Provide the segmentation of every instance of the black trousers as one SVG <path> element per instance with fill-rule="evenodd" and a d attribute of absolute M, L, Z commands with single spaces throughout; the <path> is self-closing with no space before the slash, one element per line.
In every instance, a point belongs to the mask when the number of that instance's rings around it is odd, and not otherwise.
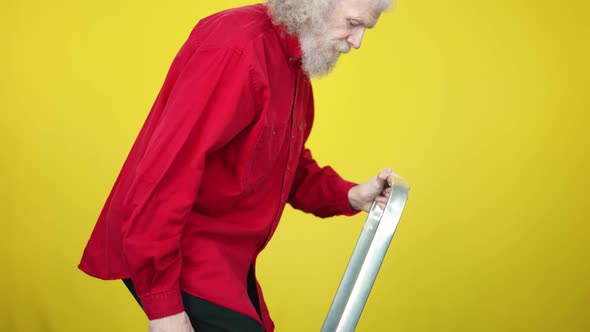
<path fill-rule="evenodd" d="M 264 329 L 259 322 L 250 317 L 186 293 L 182 292 L 183 305 L 192 325 L 196 332 L 264 332 Z M 260 308 L 253 271 L 250 269 L 247 280 L 247 287 L 249 296 L 260 317 Z M 127 287 L 141 307 L 141 303 L 131 279 L 122 279 Z"/>

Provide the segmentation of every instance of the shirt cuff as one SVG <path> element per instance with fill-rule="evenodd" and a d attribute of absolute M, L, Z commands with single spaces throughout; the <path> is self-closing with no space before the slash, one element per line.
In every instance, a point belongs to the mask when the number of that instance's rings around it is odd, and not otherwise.
<path fill-rule="evenodd" d="M 184 311 L 184 307 L 180 290 L 178 289 L 144 296 L 140 296 L 142 307 L 147 316 L 151 320 L 161 318 L 177 314 Z"/>

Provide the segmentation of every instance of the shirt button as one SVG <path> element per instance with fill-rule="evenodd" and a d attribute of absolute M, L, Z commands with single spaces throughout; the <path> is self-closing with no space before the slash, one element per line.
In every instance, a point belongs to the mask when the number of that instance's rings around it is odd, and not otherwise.
<path fill-rule="evenodd" d="M 293 58 L 291 57 L 289 57 L 288 60 L 290 62 L 292 62 Z"/>
<path fill-rule="evenodd" d="M 272 132 L 272 135 L 276 135 L 276 131 L 274 129 Z"/>

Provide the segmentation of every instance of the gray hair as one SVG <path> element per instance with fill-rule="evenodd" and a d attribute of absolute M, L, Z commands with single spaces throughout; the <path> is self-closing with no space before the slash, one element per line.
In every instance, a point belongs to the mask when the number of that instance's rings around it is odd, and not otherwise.
<path fill-rule="evenodd" d="M 328 16 L 329 12 L 337 2 L 342 0 L 267 0 L 267 6 L 275 24 L 284 26 L 289 34 L 296 35 L 299 39 L 302 52 L 302 67 L 307 74 L 311 77 L 320 77 L 329 73 L 335 65 L 340 53 L 347 53 L 351 46 L 345 41 L 331 40 L 326 41 L 316 37 L 326 29 L 326 25 L 325 21 Z M 391 4 L 392 0 L 372 0 L 377 1 L 376 8 L 380 12 L 388 8 Z"/>
<path fill-rule="evenodd" d="M 288 33 L 292 34 L 299 35 L 305 31 L 321 29 L 323 26 L 323 22 L 327 13 L 337 0 L 267 0 L 267 5 L 275 23 L 286 27 Z M 385 10 L 391 6 L 392 0 L 378 0 L 378 9 Z"/>

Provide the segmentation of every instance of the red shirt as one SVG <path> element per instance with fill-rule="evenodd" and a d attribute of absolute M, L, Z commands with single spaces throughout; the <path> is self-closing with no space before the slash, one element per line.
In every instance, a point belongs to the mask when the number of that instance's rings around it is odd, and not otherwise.
<path fill-rule="evenodd" d="M 274 328 L 258 285 L 262 320 L 258 316 L 247 293 L 247 276 L 249 268 L 271 238 L 286 204 L 321 217 L 357 213 L 350 208 L 347 193 L 354 184 L 344 180 L 330 167 L 320 168 L 304 145 L 310 132 L 313 119 L 313 100 L 311 83 L 301 68 L 301 51 L 297 38 L 286 34 L 282 27 L 273 24 L 263 4 L 224 11 L 203 19 L 194 29 L 174 60 L 161 90 L 129 154 L 100 215 L 83 255 L 79 268 L 91 275 L 104 279 L 132 278 L 148 318 L 155 319 L 184 311 L 180 290 L 247 315 L 261 322 L 269 332 Z"/>

